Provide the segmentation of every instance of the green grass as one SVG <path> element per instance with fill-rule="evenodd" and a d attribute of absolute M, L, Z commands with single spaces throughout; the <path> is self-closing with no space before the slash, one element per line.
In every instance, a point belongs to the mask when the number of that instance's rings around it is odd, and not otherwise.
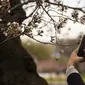
<path fill-rule="evenodd" d="M 81 74 L 81 76 L 84 82 L 85 82 L 85 73 L 83 74 Z"/>
<path fill-rule="evenodd" d="M 66 75 L 65 77 L 61 78 L 63 77 L 58 77 L 54 78 L 50 77 L 51 78 L 46 78 L 44 77 L 45 80 L 49 82 L 66 82 Z M 80 74 L 84 82 L 85 82 L 85 73 L 82 73 Z"/>
<path fill-rule="evenodd" d="M 44 78 L 49 82 L 61 82 L 65 81 L 66 83 L 66 78 L 60 78 L 56 77 L 58 78 Z M 84 82 L 85 82 L 85 74 L 81 74 L 81 76 Z"/>
<path fill-rule="evenodd" d="M 66 81 L 66 78 L 44 78 L 49 82 L 61 82 Z"/>

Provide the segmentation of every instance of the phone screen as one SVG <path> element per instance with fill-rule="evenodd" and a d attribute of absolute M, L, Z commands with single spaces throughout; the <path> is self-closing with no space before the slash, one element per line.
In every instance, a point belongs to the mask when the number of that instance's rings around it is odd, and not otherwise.
<path fill-rule="evenodd" d="M 78 51 L 77 55 L 81 57 L 84 57 L 84 53 L 85 45 L 85 35 L 84 35 L 81 41 Z"/>

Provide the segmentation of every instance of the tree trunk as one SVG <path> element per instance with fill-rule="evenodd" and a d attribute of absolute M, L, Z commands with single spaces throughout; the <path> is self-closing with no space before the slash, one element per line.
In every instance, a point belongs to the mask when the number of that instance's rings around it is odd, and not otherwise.
<path fill-rule="evenodd" d="M 7 41 L 2 44 L 0 44 L 0 85 L 48 85 L 46 81 L 43 78 L 39 77 L 39 76 L 36 70 L 36 65 L 30 54 L 28 53 L 27 52 L 22 46 L 21 44 L 20 37 L 17 37 L 13 39 Z M 9 22 L 18 22 L 20 25 L 22 22 L 26 17 L 26 15 L 24 11 L 20 6 L 19 8 L 18 8 L 14 10 L 9 14 L 7 14 L 4 18 L 2 14 L 1 16 L 0 14 L 0 17 L 3 17 L 2 20 L 4 21 L 0 22 L 0 28 L 5 28 L 6 28 L 6 24 Z M 12 7 L 17 4 L 20 3 L 20 0 L 9 0 L 11 1 L 11 5 Z M 3 34 L 2 30 L 0 29 L 0 42 L 1 42 L 7 38 L 3 35 Z"/>

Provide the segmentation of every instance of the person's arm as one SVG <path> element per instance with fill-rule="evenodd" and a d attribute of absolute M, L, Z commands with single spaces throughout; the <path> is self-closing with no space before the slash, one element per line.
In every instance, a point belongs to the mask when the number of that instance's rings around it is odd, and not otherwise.
<path fill-rule="evenodd" d="M 73 51 L 69 59 L 67 64 L 67 68 L 66 72 L 67 80 L 68 85 L 85 85 L 78 71 L 75 67 L 75 65 L 82 61 L 83 59 L 83 57 L 78 57 L 77 55 L 77 51 L 75 49 L 74 53 Z"/>
<path fill-rule="evenodd" d="M 67 81 L 68 85 L 84 85 L 84 83 L 77 69 L 72 65 L 73 66 L 68 67 L 66 71 Z"/>

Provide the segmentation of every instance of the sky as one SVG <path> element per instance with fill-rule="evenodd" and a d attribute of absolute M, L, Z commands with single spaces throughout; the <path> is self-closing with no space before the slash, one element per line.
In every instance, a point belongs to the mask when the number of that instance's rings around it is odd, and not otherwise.
<path fill-rule="evenodd" d="M 85 4 L 85 0 L 80 0 L 82 1 L 78 0 L 63 0 L 64 3 L 68 5 L 76 7 L 74 6 L 78 7 L 76 6 L 80 7 L 83 7 Z M 79 4 L 76 2 L 81 2 Z"/>
<path fill-rule="evenodd" d="M 81 32 L 85 34 L 85 26 L 81 24 L 76 22 L 76 23 L 71 22 L 73 21 L 68 21 L 66 26 L 65 29 L 63 27 L 62 32 L 62 36 L 63 34 L 68 32 L 68 28 L 72 28 L 71 29 L 69 33 L 68 37 L 72 38 L 76 38 L 79 34 Z M 70 6 L 77 7 L 85 7 L 85 0 L 83 0 L 79 1 L 81 0 L 63 0 L 64 3 Z M 78 3 L 78 1 L 79 2 L 80 1 L 79 5 Z M 81 13 L 81 15 L 82 15 L 82 14 Z"/>
<path fill-rule="evenodd" d="M 56 35 L 60 38 L 68 39 L 68 38 L 72 39 L 76 39 L 79 35 L 80 31 L 81 32 L 85 34 L 85 25 L 81 25 L 81 24 L 76 22 L 76 23 L 71 22 L 73 21 L 68 20 L 67 25 L 63 28 L 61 28 L 61 34 Z M 53 36 L 55 32 L 53 31 L 54 32 L 49 32 L 49 33 L 45 31 L 49 30 L 49 31 L 53 30 L 51 25 L 48 25 L 48 29 L 49 28 L 48 30 L 46 27 L 43 28 L 45 32 L 43 36 L 44 37 L 36 36 L 35 38 L 43 42 L 49 42 L 50 41 L 50 37 L 52 34 Z M 70 6 L 77 7 L 85 7 L 85 0 L 81 0 L 82 1 L 80 2 L 79 2 L 80 0 L 66 0 L 62 0 L 65 4 Z M 30 10 L 31 12 L 33 8 L 34 9 L 33 7 L 32 9 L 30 9 L 26 11 L 26 12 L 28 16 Z M 38 33 L 34 30 L 33 32 L 35 36 L 37 34 Z M 71 11 L 69 10 L 68 11 L 68 15 L 67 13 L 68 17 Z M 67 29 L 70 28 L 70 31 Z M 82 15 L 81 13 L 80 17 Z M 27 20 L 25 21 L 26 23 L 27 21 Z M 79 3 L 78 5 L 78 1 Z M 51 12 L 51 14 L 52 14 L 52 13 Z M 54 15 L 55 15 L 55 14 L 54 13 Z M 46 18 L 46 17 L 45 16 L 45 18 Z M 28 21 L 29 21 L 30 20 L 28 20 Z"/>

